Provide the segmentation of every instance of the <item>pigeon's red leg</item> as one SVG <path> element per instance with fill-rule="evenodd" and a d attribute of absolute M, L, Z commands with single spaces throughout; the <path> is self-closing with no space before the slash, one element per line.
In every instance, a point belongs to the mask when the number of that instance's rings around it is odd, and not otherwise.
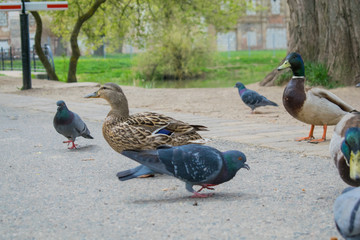
<path fill-rule="evenodd" d="M 75 148 L 76 150 L 76 143 L 75 145 L 74 141 L 70 140 L 66 141 L 63 141 L 63 143 L 67 143 L 69 145 L 71 142 L 72 144 L 72 146 L 67 149 L 74 149 Z"/>
<path fill-rule="evenodd" d="M 213 193 L 203 194 L 200 193 L 195 191 L 194 193 L 195 194 L 190 197 L 193 198 L 205 198 L 209 197 L 213 195 Z"/>
<path fill-rule="evenodd" d="M 201 188 L 196 192 L 199 192 L 203 190 L 204 188 L 207 189 L 211 190 L 215 190 L 216 189 L 210 187 L 212 186 L 216 186 L 216 184 L 203 184 L 202 186 L 201 184 Z"/>

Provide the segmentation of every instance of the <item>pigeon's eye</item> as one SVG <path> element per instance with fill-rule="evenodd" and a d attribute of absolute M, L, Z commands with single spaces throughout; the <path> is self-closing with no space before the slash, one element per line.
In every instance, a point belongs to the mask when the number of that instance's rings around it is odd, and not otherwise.
<path fill-rule="evenodd" d="M 242 157 L 237 157 L 239 158 L 237 159 L 241 161 L 242 159 Z"/>

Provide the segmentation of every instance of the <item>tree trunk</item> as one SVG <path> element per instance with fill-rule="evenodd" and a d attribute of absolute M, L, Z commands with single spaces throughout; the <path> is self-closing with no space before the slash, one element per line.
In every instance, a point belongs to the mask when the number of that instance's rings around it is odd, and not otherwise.
<path fill-rule="evenodd" d="M 35 43 L 35 49 L 37 54 L 45 69 L 50 80 L 54 80 L 58 81 L 59 80 L 53 68 L 49 62 L 42 49 L 41 45 L 42 25 L 42 21 L 40 16 L 38 12 L 36 11 L 31 11 L 31 13 L 35 19 L 36 23 Z"/>
<path fill-rule="evenodd" d="M 102 3 L 103 3 L 107 0 L 96 0 L 95 2 L 85 14 L 79 17 L 75 25 L 70 38 L 70 42 L 71 46 L 72 54 L 70 58 L 68 75 L 67 82 L 77 82 L 76 73 L 77 66 L 78 60 L 80 56 L 80 51 L 77 40 L 78 40 L 78 36 L 82 25 L 85 22 L 93 16 Z"/>
<path fill-rule="evenodd" d="M 288 52 L 299 52 L 305 61 L 320 62 L 326 66 L 332 81 L 341 83 L 345 85 L 353 85 L 360 81 L 360 1 L 346 0 L 288 0 L 290 12 L 290 21 L 288 25 L 289 37 L 289 43 Z M 261 85 L 273 85 L 277 76 L 276 69 L 266 77 L 261 83 Z"/>

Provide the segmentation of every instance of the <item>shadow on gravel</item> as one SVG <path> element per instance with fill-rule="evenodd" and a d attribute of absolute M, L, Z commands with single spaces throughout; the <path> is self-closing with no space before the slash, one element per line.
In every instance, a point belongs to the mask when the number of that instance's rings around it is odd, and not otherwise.
<path fill-rule="evenodd" d="M 191 195 L 184 196 L 182 197 L 178 197 L 166 198 L 166 197 L 159 199 L 141 199 L 132 201 L 130 200 L 127 202 L 130 204 L 149 204 L 170 203 L 175 203 L 182 202 L 186 201 L 186 202 L 199 204 L 207 202 L 222 202 L 226 201 L 231 202 L 229 201 L 250 200 L 257 199 L 260 197 L 256 194 L 248 194 L 239 192 L 237 193 L 227 193 L 215 192 L 211 197 L 205 198 L 191 198 Z"/>
<path fill-rule="evenodd" d="M 77 149 L 66 149 L 70 152 L 84 152 L 89 151 L 100 150 L 101 148 L 100 146 L 96 145 L 79 145 L 75 148 Z M 66 144 L 63 145 L 66 146 Z"/>

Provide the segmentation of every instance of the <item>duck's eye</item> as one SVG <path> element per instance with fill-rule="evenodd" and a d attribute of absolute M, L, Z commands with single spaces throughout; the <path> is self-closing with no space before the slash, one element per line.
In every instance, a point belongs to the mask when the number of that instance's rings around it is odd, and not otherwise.
<path fill-rule="evenodd" d="M 108 88 L 104 86 L 100 89 L 105 90 Z"/>

